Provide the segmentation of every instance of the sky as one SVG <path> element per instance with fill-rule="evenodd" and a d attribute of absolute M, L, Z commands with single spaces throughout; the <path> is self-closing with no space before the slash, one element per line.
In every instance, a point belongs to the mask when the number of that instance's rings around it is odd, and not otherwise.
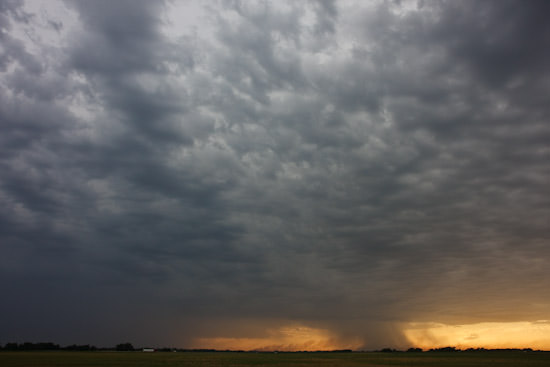
<path fill-rule="evenodd" d="M 549 1 L 155 1 L 25 1 L 3 0 L 0 9 L 0 343 L 30 341 L 109 346 L 128 341 L 137 346 L 263 350 L 294 350 L 459 347 L 532 347 L 550 350 L 550 31 Z"/>

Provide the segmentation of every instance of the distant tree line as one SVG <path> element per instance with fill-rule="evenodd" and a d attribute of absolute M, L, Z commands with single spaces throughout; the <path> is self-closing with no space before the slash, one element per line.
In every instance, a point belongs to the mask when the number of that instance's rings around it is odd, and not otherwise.
<path fill-rule="evenodd" d="M 36 343 L 26 342 L 22 343 L 10 342 L 2 346 L 0 343 L 0 350 L 9 351 L 46 351 L 50 350 L 71 351 L 140 351 L 144 349 L 152 349 L 156 351 L 166 352 L 179 351 L 217 351 L 212 349 L 205 350 L 193 349 L 182 349 L 165 347 L 161 348 L 136 348 L 129 342 L 117 344 L 115 347 L 95 347 L 97 346 L 87 344 L 83 345 L 79 345 L 75 344 L 64 346 L 50 342 L 42 342 Z"/>
<path fill-rule="evenodd" d="M 73 344 L 62 347 L 58 344 L 50 342 L 42 342 L 36 343 L 26 342 L 22 343 L 8 342 L 4 346 L 0 345 L 0 350 L 9 351 L 41 351 L 54 350 L 77 351 L 139 351 L 145 349 L 152 349 L 156 351 L 165 352 L 239 352 L 243 353 L 244 351 L 205 349 L 192 349 L 170 348 L 166 347 L 162 348 L 136 348 L 129 342 L 118 344 L 113 347 L 97 347 L 89 344 L 81 345 Z M 449 347 L 435 348 L 424 351 L 420 348 L 409 348 L 404 352 L 411 352 L 415 353 L 426 352 L 473 352 L 516 351 L 531 352 L 535 350 L 529 348 L 517 349 L 519 348 L 498 349 L 470 348 L 462 350 L 455 347 L 447 346 Z M 347 349 L 342 350 L 324 351 L 309 352 L 312 353 L 350 353 L 354 351 Z M 394 353 L 402 353 L 403 351 L 391 348 L 383 348 L 375 352 Z M 271 352 L 266 352 L 250 351 L 256 353 L 273 353 Z M 294 353 L 292 352 L 279 352 L 282 353 Z"/>
<path fill-rule="evenodd" d="M 56 350 L 79 351 L 113 350 L 122 351 L 131 351 L 135 350 L 133 346 L 129 343 L 118 344 L 117 346 L 110 348 L 99 348 L 95 346 L 87 344 L 85 345 L 77 345 L 75 344 L 62 347 L 58 344 L 50 342 L 45 342 L 33 343 L 29 342 L 19 343 L 12 342 L 4 344 L 3 348 L 0 344 L 0 350 L 15 351 L 22 351 L 45 350 Z"/>
<path fill-rule="evenodd" d="M 49 342 L 34 343 L 26 342 L 24 343 L 6 343 L 3 349 L 8 350 L 57 350 L 61 349 L 59 345 Z"/>
<path fill-rule="evenodd" d="M 531 348 L 522 348 L 524 349 L 516 348 L 495 349 L 477 348 L 470 348 L 462 350 L 455 347 L 447 346 L 449 347 L 433 348 L 426 351 L 427 352 L 485 352 L 496 351 L 500 352 L 505 351 L 516 351 L 531 352 L 534 350 Z M 395 352 L 403 352 L 397 349 L 387 348 L 382 349 L 376 351 L 379 352 L 390 353 Z M 425 352 L 420 348 L 410 348 L 405 351 L 408 352 Z"/>

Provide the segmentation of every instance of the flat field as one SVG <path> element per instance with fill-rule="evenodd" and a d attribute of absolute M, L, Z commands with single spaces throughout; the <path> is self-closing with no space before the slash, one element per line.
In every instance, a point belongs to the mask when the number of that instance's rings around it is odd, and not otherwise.
<path fill-rule="evenodd" d="M 156 352 L 152 353 L 136 352 L 74 352 L 62 351 L 40 352 L 13 352 L 1 351 L 0 356 L 0 367 L 37 367 L 72 366 L 98 367 L 111 366 L 128 366 L 167 367 L 178 366 L 201 367 L 246 367 L 257 366 L 280 367 L 337 367 L 382 366 L 427 366 L 486 367 L 496 366 L 525 367 L 550 367 L 550 352 L 522 352 L 516 351 L 482 352 L 439 352 L 417 353 L 378 353 L 374 352 L 356 353 L 272 353 L 202 352 Z"/>

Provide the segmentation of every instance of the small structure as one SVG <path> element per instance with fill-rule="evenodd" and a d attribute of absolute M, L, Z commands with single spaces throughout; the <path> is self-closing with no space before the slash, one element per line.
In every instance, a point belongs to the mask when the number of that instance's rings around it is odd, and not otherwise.
<path fill-rule="evenodd" d="M 145 352 L 155 352 L 155 349 L 153 348 L 143 348 L 142 351 Z"/>

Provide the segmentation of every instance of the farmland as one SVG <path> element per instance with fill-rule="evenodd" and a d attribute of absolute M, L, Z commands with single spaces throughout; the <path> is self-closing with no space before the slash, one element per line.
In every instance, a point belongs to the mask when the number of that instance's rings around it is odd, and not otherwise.
<path fill-rule="evenodd" d="M 32 351 L 28 352 L 20 351 L 14 352 L 2 351 L 0 355 L 0 366 L 5 367 L 41 367 L 74 366 L 88 367 L 103 366 L 126 366 L 169 367 L 173 366 L 206 367 L 224 366 L 229 367 L 245 367 L 258 366 L 281 367 L 331 367 L 340 366 L 344 367 L 375 366 L 432 366 L 482 367 L 498 366 L 523 367 L 550 366 L 550 352 L 495 351 L 487 352 L 471 352 L 385 353 L 370 352 L 358 353 L 248 353 L 226 352 L 157 352 L 153 353 L 133 352 L 84 352 L 50 351 L 44 352 Z"/>

